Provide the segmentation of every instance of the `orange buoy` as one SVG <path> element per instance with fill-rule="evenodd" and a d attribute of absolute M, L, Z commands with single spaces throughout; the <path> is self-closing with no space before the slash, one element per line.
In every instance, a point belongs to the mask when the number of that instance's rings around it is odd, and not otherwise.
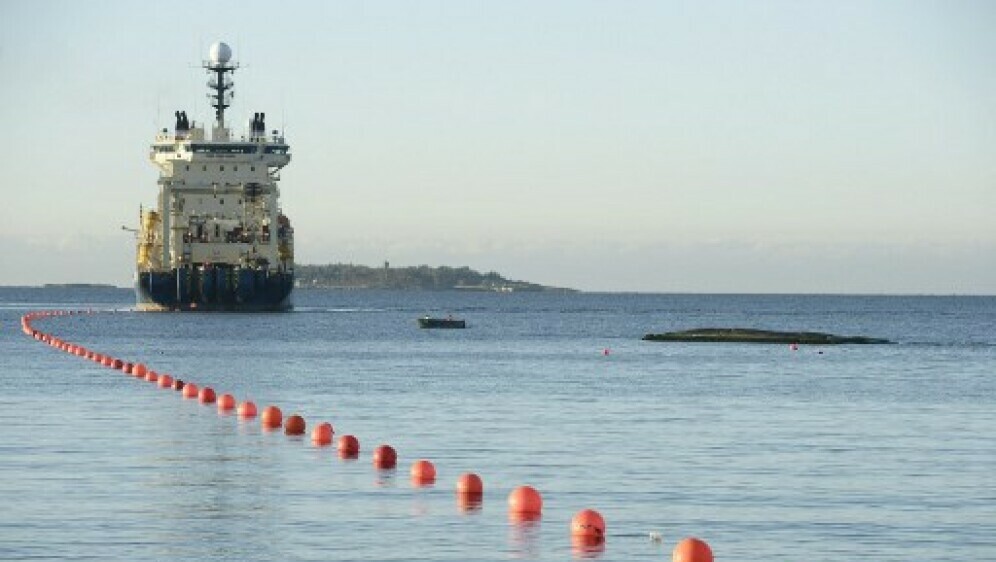
<path fill-rule="evenodd" d="M 131 362 L 125 362 L 122 367 L 121 369 L 124 373 L 128 374 L 132 374 L 132 373 L 134 366 Z"/>
<path fill-rule="evenodd" d="M 110 364 L 106 363 L 104 364 L 113 368 L 114 369 L 119 370 L 123 368 L 124 364 L 123 360 L 118 359 L 115 359 L 111 360 Z"/>
<path fill-rule="evenodd" d="M 342 435 L 338 443 L 338 450 L 340 458 L 356 458 L 359 453 L 359 441 L 354 435 Z"/>
<path fill-rule="evenodd" d="M 171 376 L 167 374 L 164 374 L 159 377 L 158 384 L 158 388 L 171 388 L 173 384 L 173 380 Z"/>
<path fill-rule="evenodd" d="M 134 365 L 132 369 L 132 373 L 137 377 L 143 377 L 148 373 L 147 367 L 143 364 L 139 363 Z"/>
<path fill-rule="evenodd" d="M 235 400 L 233 395 L 225 393 L 218 397 L 217 403 L 217 407 L 220 412 L 227 412 L 233 410 L 235 407 Z"/>
<path fill-rule="evenodd" d="M 198 395 L 199 402 L 203 404 L 213 404 L 216 400 L 216 393 L 212 388 L 208 387 L 203 387 L 200 391 Z"/>
<path fill-rule="evenodd" d="M 326 446 L 331 444 L 333 433 L 334 433 L 332 424 L 328 422 L 323 422 L 314 427 L 311 437 L 312 442 L 317 446 Z"/>
<path fill-rule="evenodd" d="M 154 371 L 148 371 L 145 376 L 145 380 L 148 382 L 156 383 L 158 380 L 158 374 Z"/>
<path fill-rule="evenodd" d="M 282 425 L 282 412 L 277 406 L 267 406 L 263 411 L 261 417 L 261 423 L 264 428 L 271 429 L 279 429 Z"/>
<path fill-rule="evenodd" d="M 239 404 L 237 408 L 237 414 L 240 418 L 247 419 L 256 417 L 257 413 L 257 409 L 255 404 L 250 401 L 246 401 Z"/>
<path fill-rule="evenodd" d="M 306 423 L 302 416 L 295 414 L 287 418 L 284 424 L 285 435 L 303 435 L 306 430 Z"/>
<path fill-rule="evenodd" d="M 173 386 L 174 390 L 178 391 L 182 391 L 184 387 L 185 384 L 183 380 L 179 379 L 174 379 L 173 384 Z"/>
<path fill-rule="evenodd" d="M 427 460 L 421 459 L 412 464 L 410 471 L 411 482 L 416 485 L 425 485 L 433 483 L 436 477 L 436 471 L 433 463 Z"/>
<path fill-rule="evenodd" d="M 192 383 L 186 383 L 182 390 L 182 394 L 183 398 L 193 399 L 198 397 L 199 390 L 196 384 Z"/>
<path fill-rule="evenodd" d="M 466 473 L 459 476 L 456 486 L 456 493 L 463 495 L 478 495 L 483 494 L 483 483 L 481 478 L 475 473 Z"/>
<path fill-rule="evenodd" d="M 575 514 L 571 521 L 571 535 L 577 537 L 582 537 L 599 540 L 604 540 L 605 532 L 605 523 L 603 518 L 599 512 L 591 509 L 585 509 Z"/>
<path fill-rule="evenodd" d="M 537 490 L 530 486 L 520 486 L 512 491 L 508 498 L 509 510 L 511 513 L 530 514 L 540 514 L 542 511 L 542 500 L 541 496 Z"/>
<path fill-rule="evenodd" d="M 673 550 L 672 558 L 672 562 L 713 562 L 713 554 L 711 549 L 707 543 L 695 537 L 689 537 L 680 541 Z"/>
<path fill-rule="evenodd" d="M 393 447 L 385 444 L 377 447 L 374 451 L 373 456 L 373 463 L 376 468 L 381 469 L 391 469 L 396 466 L 397 458 L 397 454 Z"/>

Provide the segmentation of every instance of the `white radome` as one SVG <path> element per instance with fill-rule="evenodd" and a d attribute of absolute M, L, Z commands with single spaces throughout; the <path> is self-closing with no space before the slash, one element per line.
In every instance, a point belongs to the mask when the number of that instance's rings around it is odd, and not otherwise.
<path fill-rule="evenodd" d="M 225 42 L 217 42 L 212 44 L 209 51 L 209 56 L 212 63 L 219 64 L 226 64 L 231 58 L 232 52 L 230 47 Z"/>

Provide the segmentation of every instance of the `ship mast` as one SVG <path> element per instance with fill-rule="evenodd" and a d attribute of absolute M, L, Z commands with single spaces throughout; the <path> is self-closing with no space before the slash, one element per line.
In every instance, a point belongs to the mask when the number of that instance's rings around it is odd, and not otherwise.
<path fill-rule="evenodd" d="M 213 131 L 212 139 L 216 141 L 228 140 L 228 133 L 224 118 L 225 109 L 229 107 L 234 96 L 234 84 L 229 74 L 233 74 L 238 67 L 237 63 L 231 61 L 232 50 L 226 43 L 220 42 L 211 46 L 209 54 L 210 60 L 204 61 L 202 65 L 211 77 L 207 84 L 213 91 L 207 95 L 215 112 L 216 119 Z"/>

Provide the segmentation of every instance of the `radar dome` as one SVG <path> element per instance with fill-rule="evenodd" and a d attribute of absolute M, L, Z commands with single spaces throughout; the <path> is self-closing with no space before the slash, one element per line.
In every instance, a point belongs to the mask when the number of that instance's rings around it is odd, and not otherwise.
<path fill-rule="evenodd" d="M 209 56 L 212 63 L 217 64 L 226 64 L 231 58 L 232 52 L 230 47 L 225 42 L 217 42 L 212 44 L 209 51 Z"/>

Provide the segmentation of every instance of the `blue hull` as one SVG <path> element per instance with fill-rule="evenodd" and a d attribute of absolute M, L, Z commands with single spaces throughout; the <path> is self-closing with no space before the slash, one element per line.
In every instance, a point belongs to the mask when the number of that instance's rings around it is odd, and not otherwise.
<path fill-rule="evenodd" d="M 292 309 L 291 298 L 294 281 L 293 273 L 225 267 L 210 267 L 202 269 L 179 268 L 166 272 L 139 272 L 136 282 L 136 301 L 138 310 L 259 312 L 266 311 L 284 311 Z"/>

